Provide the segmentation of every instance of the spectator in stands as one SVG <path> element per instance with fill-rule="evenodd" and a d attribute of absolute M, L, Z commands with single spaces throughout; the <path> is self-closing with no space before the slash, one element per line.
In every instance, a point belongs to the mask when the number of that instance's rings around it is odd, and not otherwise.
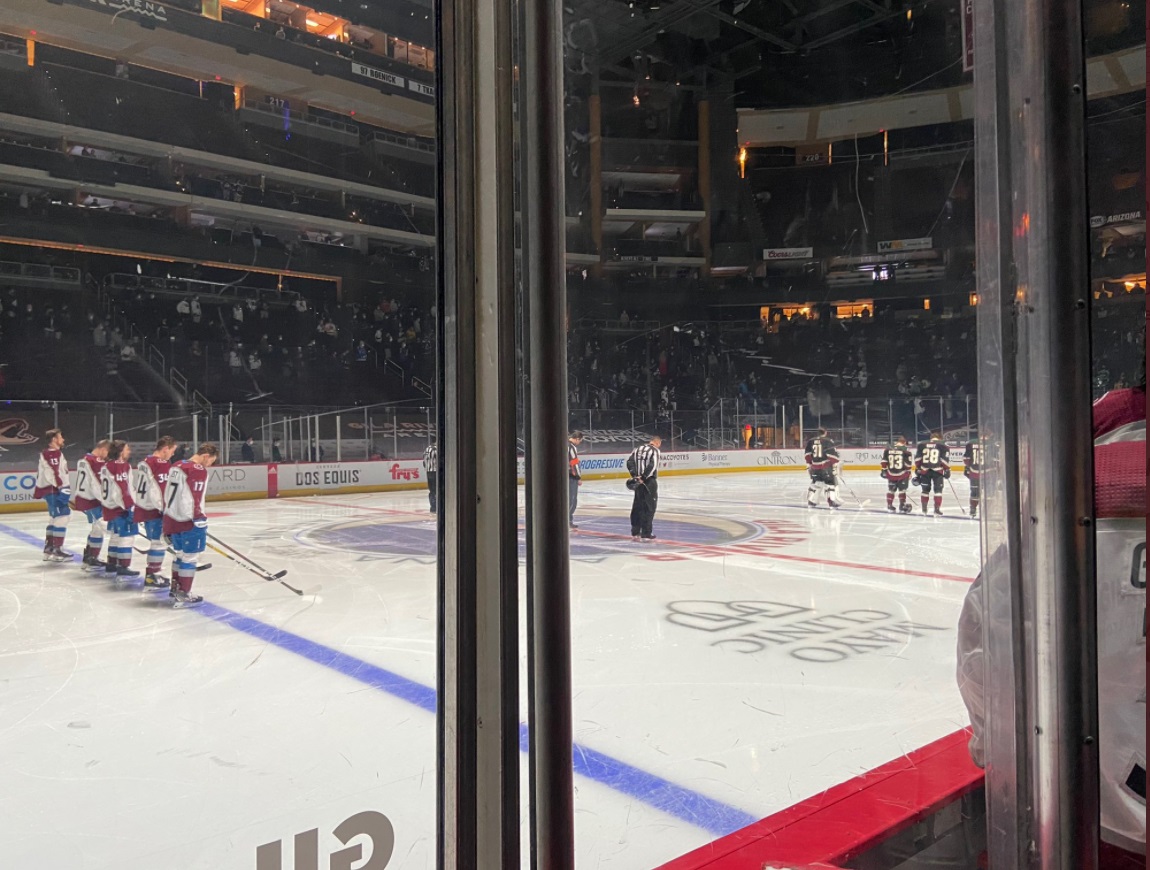
<path fill-rule="evenodd" d="M 241 461 L 247 464 L 253 464 L 257 461 L 254 447 L 254 437 L 249 435 L 241 447 Z"/>
<path fill-rule="evenodd" d="M 199 323 L 199 319 L 202 315 L 202 307 L 198 296 L 193 296 L 193 297 L 190 303 L 190 310 L 195 322 Z"/>
<path fill-rule="evenodd" d="M 232 315 L 233 325 L 237 326 L 242 326 L 244 319 L 244 312 L 243 305 L 238 302 L 232 307 Z"/>
<path fill-rule="evenodd" d="M 189 300 L 186 298 L 181 298 L 176 307 L 177 313 L 182 317 L 190 317 L 191 313 L 191 305 Z"/>
<path fill-rule="evenodd" d="M 98 322 L 92 332 L 94 346 L 102 348 L 107 347 L 108 342 L 107 335 L 103 322 Z"/>
<path fill-rule="evenodd" d="M 229 369 L 232 377 L 238 377 L 242 370 L 242 360 L 236 347 L 229 349 L 228 360 Z"/>
<path fill-rule="evenodd" d="M 122 347 L 120 353 L 120 358 L 122 362 L 134 362 L 137 358 L 137 353 L 132 343 L 130 342 L 125 342 Z"/>
<path fill-rule="evenodd" d="M 278 438 L 274 438 L 272 442 L 271 455 L 271 461 L 274 463 L 283 463 L 283 456 L 281 450 L 281 440 Z"/>

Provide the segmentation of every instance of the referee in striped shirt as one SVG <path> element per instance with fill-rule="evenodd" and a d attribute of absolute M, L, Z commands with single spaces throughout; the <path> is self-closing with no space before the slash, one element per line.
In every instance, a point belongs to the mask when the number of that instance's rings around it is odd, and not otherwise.
<path fill-rule="evenodd" d="M 658 484 L 657 480 L 660 457 L 661 438 L 656 435 L 651 438 L 648 443 L 634 449 L 627 460 L 627 468 L 635 484 L 633 488 L 633 503 L 630 517 L 632 537 L 633 541 L 648 540 L 656 540 L 652 530 L 653 519 L 657 508 L 658 494 Z"/>
<path fill-rule="evenodd" d="M 437 484 L 438 462 L 438 447 L 436 438 L 433 434 L 431 442 L 424 452 L 423 463 L 428 484 L 428 494 L 431 513 L 437 513 Z"/>
<path fill-rule="evenodd" d="M 574 519 L 578 501 L 579 488 L 581 484 L 581 471 L 578 447 L 582 443 L 584 436 L 583 431 L 575 430 L 569 437 L 568 455 L 569 475 L 568 481 L 569 485 L 569 525 L 571 529 L 579 529 Z"/>

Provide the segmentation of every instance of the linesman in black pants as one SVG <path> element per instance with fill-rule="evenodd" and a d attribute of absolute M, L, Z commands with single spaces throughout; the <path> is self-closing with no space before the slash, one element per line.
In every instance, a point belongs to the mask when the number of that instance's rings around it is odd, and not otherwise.
<path fill-rule="evenodd" d="M 568 455 L 569 475 L 568 479 L 569 489 L 569 525 L 571 529 L 578 529 L 575 519 L 575 513 L 578 502 L 579 487 L 581 486 L 581 469 L 578 449 L 584 438 L 583 431 L 576 430 L 569 435 Z"/>
<path fill-rule="evenodd" d="M 660 457 L 661 438 L 656 435 L 651 438 L 648 444 L 637 447 L 629 456 L 626 465 L 631 477 L 627 485 L 634 495 L 630 517 L 632 537 L 633 541 L 650 541 L 656 538 L 652 531 L 653 519 L 657 509 L 658 493 L 658 484 L 657 480 Z"/>
<path fill-rule="evenodd" d="M 438 463 L 438 447 L 436 438 L 433 434 L 431 441 L 424 454 L 423 463 L 427 480 L 430 511 L 437 514 L 437 485 Z"/>

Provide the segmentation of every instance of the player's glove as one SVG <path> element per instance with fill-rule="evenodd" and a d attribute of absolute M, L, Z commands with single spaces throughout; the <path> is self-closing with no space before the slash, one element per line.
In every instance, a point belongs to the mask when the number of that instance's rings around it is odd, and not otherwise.
<path fill-rule="evenodd" d="M 66 485 L 59 488 L 58 491 L 60 494 L 66 497 L 71 497 L 72 493 L 71 487 Z"/>
<path fill-rule="evenodd" d="M 889 474 L 888 470 L 884 469 L 880 471 L 880 476 L 884 479 L 888 479 L 889 481 Z"/>
<path fill-rule="evenodd" d="M 949 467 L 945 467 L 943 471 L 943 475 L 945 479 L 949 479 L 951 476 L 951 470 Z"/>
<path fill-rule="evenodd" d="M 208 527 L 208 523 L 207 519 L 202 517 L 194 520 L 193 524 L 196 529 L 201 529 L 206 531 Z"/>
<path fill-rule="evenodd" d="M 968 478 L 970 478 L 971 474 L 970 469 L 965 467 L 964 472 L 964 476 Z"/>

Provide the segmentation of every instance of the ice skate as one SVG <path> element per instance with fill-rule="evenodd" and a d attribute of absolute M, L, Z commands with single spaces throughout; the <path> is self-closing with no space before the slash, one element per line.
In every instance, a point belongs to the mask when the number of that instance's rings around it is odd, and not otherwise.
<path fill-rule="evenodd" d="M 145 574 L 144 587 L 153 590 L 169 590 L 171 585 L 171 580 L 156 573 L 148 572 Z"/>
<path fill-rule="evenodd" d="M 116 577 L 118 581 L 128 581 L 139 578 L 141 576 L 139 571 L 134 570 L 127 566 L 121 566 L 116 569 Z"/>
<path fill-rule="evenodd" d="M 898 511 L 897 510 L 893 503 L 889 504 L 887 508 L 888 512 L 892 513 L 896 513 Z"/>
<path fill-rule="evenodd" d="M 87 555 L 82 558 L 81 569 L 85 571 L 94 570 L 105 570 L 107 566 L 106 562 L 100 560 L 97 556 L 91 555 Z"/>
<path fill-rule="evenodd" d="M 178 609 L 195 607 L 203 602 L 202 596 L 194 595 L 189 592 L 185 592 L 177 588 L 169 592 L 169 596 L 173 601 L 173 608 Z"/>
<path fill-rule="evenodd" d="M 55 546 L 51 551 L 45 554 L 45 560 L 55 563 L 61 563 L 71 561 L 73 555 Z"/>

